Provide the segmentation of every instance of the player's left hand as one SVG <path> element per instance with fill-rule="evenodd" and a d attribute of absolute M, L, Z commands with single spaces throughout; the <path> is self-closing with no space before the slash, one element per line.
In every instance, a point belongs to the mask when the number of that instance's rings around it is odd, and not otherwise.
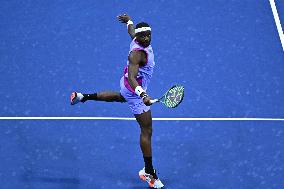
<path fill-rule="evenodd" d="M 131 20 L 130 16 L 126 14 L 122 14 L 122 15 L 117 16 L 118 20 L 122 23 L 126 23 L 130 20 Z"/>
<path fill-rule="evenodd" d="M 152 105 L 151 101 L 150 103 L 151 97 L 148 96 L 144 98 L 143 101 L 146 106 L 148 106 Z"/>

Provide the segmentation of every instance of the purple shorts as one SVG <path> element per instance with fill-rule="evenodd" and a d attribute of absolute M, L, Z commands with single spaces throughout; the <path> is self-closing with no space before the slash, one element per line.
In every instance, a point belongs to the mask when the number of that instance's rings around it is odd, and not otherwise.
<path fill-rule="evenodd" d="M 128 89 L 125 86 L 124 81 L 124 77 L 122 77 L 120 81 L 120 94 L 124 97 L 128 104 L 133 114 L 141 114 L 150 110 L 150 106 L 146 106 L 143 101 L 139 96 L 132 92 Z"/>

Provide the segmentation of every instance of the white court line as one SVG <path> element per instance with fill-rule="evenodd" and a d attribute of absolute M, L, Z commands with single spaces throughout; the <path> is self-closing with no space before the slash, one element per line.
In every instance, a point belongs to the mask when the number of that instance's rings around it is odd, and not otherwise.
<path fill-rule="evenodd" d="M 123 117 L 0 117 L 0 120 L 120 120 L 129 121 L 136 120 L 135 118 Z M 153 118 L 154 121 L 284 121 L 284 118 Z"/>
<path fill-rule="evenodd" d="M 274 18 L 276 25 L 279 35 L 283 50 L 284 52 L 284 36 L 280 21 L 277 10 L 275 3 L 275 1 L 273 0 L 269 0 L 270 2 L 270 3 L 272 10 Z"/>

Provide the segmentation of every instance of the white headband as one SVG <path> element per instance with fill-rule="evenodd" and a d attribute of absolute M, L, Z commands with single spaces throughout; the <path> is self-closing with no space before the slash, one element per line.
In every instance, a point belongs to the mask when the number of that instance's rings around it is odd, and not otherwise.
<path fill-rule="evenodd" d="M 135 34 L 146 31 L 151 31 L 151 28 L 149 27 L 143 27 L 135 29 Z"/>

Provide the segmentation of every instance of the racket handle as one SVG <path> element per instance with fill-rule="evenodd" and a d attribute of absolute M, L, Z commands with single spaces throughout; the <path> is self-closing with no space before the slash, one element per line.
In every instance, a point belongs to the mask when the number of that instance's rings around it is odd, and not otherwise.
<path fill-rule="evenodd" d="M 157 102 L 159 102 L 159 100 L 157 99 L 152 99 L 154 100 L 150 100 L 151 104 L 153 104 Z"/>

